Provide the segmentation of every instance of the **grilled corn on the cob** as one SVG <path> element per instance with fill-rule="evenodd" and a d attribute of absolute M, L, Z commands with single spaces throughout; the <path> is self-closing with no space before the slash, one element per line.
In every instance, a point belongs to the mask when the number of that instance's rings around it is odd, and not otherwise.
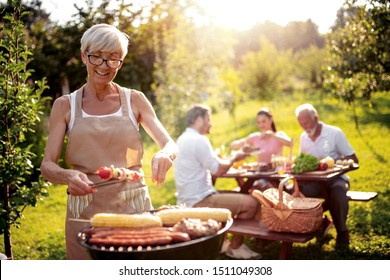
<path fill-rule="evenodd" d="M 158 211 L 156 214 L 156 216 L 160 217 L 164 225 L 169 226 L 173 225 L 185 218 L 189 218 L 200 219 L 206 222 L 208 219 L 212 219 L 218 222 L 225 222 L 231 218 L 231 211 L 227 209 L 223 208 L 196 207 L 194 208 L 187 208 L 169 209 Z"/>
<path fill-rule="evenodd" d="M 126 227 L 130 228 L 135 227 L 151 227 L 162 226 L 162 222 L 160 218 L 151 214 L 125 214 L 103 213 L 96 213 L 92 218 L 90 222 L 93 227 Z"/>

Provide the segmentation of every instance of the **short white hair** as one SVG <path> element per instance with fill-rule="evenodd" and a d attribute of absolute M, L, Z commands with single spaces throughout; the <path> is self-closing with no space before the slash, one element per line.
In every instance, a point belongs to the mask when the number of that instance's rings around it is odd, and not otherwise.
<path fill-rule="evenodd" d="M 85 51 L 92 52 L 99 51 L 111 53 L 118 53 L 122 59 L 127 55 L 128 49 L 129 39 L 127 35 L 116 28 L 115 26 L 107 24 L 96 24 L 89 28 L 83 35 L 81 39 L 81 52 L 87 52 Z"/>
<path fill-rule="evenodd" d="M 314 107 L 313 105 L 307 103 L 305 104 L 300 105 L 296 108 L 295 113 L 296 117 L 298 117 L 302 111 L 308 111 L 311 116 L 314 119 L 317 115 L 318 117 L 317 111 Z"/>

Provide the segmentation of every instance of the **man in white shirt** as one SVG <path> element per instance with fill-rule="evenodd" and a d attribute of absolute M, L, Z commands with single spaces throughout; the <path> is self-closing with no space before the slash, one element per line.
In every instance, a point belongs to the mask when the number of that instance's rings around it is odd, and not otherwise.
<path fill-rule="evenodd" d="M 177 204 L 185 203 L 187 206 L 196 207 L 203 207 L 226 208 L 230 210 L 234 218 L 249 219 L 254 218 L 259 205 L 255 198 L 250 195 L 238 193 L 219 193 L 212 184 L 212 175 L 221 175 L 227 172 L 234 162 L 242 160 L 248 155 L 242 153 L 238 153 L 227 159 L 222 159 L 217 156 L 213 149 L 209 140 L 205 135 L 209 134 L 212 125 L 211 120 L 211 109 L 207 106 L 199 104 L 193 106 L 188 110 L 186 118 L 187 126 L 186 130 L 181 134 L 177 141 L 179 152 L 174 164 L 175 170 L 174 170 L 177 193 Z M 233 235 L 231 243 L 225 242 L 223 248 L 227 256 L 237 259 L 258 259 L 262 256 L 248 248 L 243 242 L 243 237 L 239 235 Z"/>
<path fill-rule="evenodd" d="M 358 161 L 355 152 L 341 129 L 337 127 L 329 125 L 319 121 L 319 117 L 315 108 L 310 104 L 304 104 L 297 107 L 295 112 L 298 122 L 304 131 L 301 135 L 300 140 L 300 152 L 308 153 L 313 155 L 320 159 L 330 156 L 336 161 L 338 159 L 353 159 L 356 164 Z M 324 183 L 317 181 L 299 181 L 300 191 L 307 197 L 321 197 L 325 198 L 324 211 L 329 210 L 337 231 L 336 248 L 349 246 L 350 240 L 346 223 L 349 207 L 349 200 L 346 194 L 349 188 L 349 181 L 348 176 L 344 175 Z M 325 216 L 323 224 L 325 233 L 331 224 Z"/>

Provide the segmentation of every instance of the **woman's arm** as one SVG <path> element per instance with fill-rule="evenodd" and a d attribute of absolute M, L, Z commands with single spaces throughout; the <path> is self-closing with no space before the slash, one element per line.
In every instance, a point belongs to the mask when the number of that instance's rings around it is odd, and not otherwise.
<path fill-rule="evenodd" d="M 244 147 L 245 146 L 255 146 L 255 139 L 257 139 L 262 134 L 259 132 L 255 132 L 248 135 L 248 136 L 231 142 L 230 147 L 233 150 L 237 150 Z"/>
<path fill-rule="evenodd" d="M 283 132 L 276 132 L 276 133 L 272 131 L 265 131 L 267 132 L 263 132 L 260 134 L 260 138 L 266 138 L 271 137 L 275 139 L 280 143 L 285 146 L 292 147 L 293 145 L 293 140 L 289 137 Z"/>
<path fill-rule="evenodd" d="M 160 185 L 164 182 L 167 172 L 172 165 L 174 160 L 178 153 L 178 149 L 177 146 L 157 117 L 152 106 L 143 93 L 138 91 L 132 91 L 132 108 L 133 112 L 136 117 L 138 122 L 143 126 L 145 130 L 159 146 L 161 150 L 155 154 L 152 160 L 152 180 Z"/>
<path fill-rule="evenodd" d="M 212 175 L 219 176 L 220 176 L 224 174 L 232 167 L 235 162 L 240 161 L 245 159 L 248 155 L 242 152 L 241 152 L 234 154 L 235 155 L 229 157 L 228 159 L 224 159 L 218 158 L 218 161 L 219 163 L 217 172 Z"/>
<path fill-rule="evenodd" d="M 44 155 L 40 168 L 41 173 L 44 178 L 52 183 L 65 184 L 69 184 L 69 192 L 74 195 L 84 195 L 94 191 L 88 184 L 92 183 L 85 174 L 75 170 L 70 170 L 62 168 L 58 165 L 58 161 L 62 148 L 66 130 L 70 115 L 70 107 L 68 98 L 64 96 L 55 100 L 50 116 L 50 122 L 49 133 Z"/>
<path fill-rule="evenodd" d="M 231 142 L 229 146 L 231 150 L 237 150 L 243 147 L 248 144 L 248 138 L 250 137 L 246 137 L 244 138 L 238 139 Z"/>
<path fill-rule="evenodd" d="M 241 138 L 243 139 L 238 139 L 231 142 L 229 146 L 231 150 L 237 150 L 241 148 L 245 145 L 245 139 L 247 138 Z"/>

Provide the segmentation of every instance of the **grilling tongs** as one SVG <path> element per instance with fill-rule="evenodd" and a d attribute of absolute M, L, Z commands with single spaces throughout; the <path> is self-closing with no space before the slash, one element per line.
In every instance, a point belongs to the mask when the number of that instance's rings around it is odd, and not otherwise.
<path fill-rule="evenodd" d="M 120 181 L 125 181 L 128 179 L 120 179 L 122 180 L 116 179 L 111 179 L 111 180 L 99 182 L 97 183 L 90 184 L 90 186 L 94 188 L 98 188 L 108 186 L 116 183 Z M 151 176 L 141 176 L 144 178 L 151 178 Z"/>

